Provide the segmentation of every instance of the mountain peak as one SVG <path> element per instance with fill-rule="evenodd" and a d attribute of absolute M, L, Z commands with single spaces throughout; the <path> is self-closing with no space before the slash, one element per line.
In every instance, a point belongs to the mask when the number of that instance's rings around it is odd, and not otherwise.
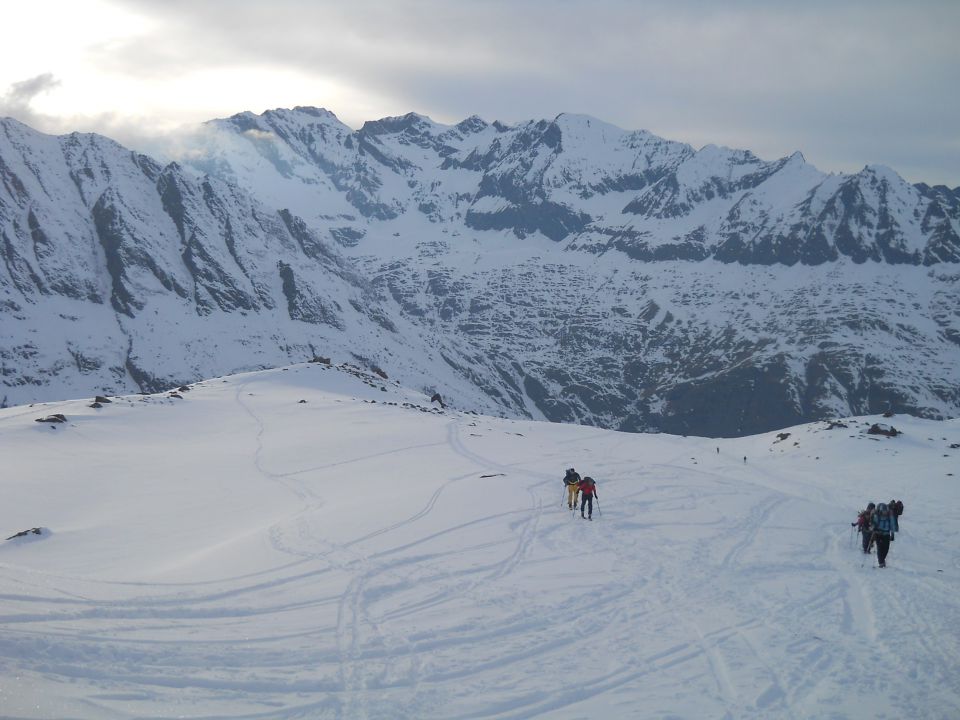
<path fill-rule="evenodd" d="M 463 120 L 455 126 L 458 131 L 465 133 L 470 134 L 482 131 L 491 126 L 478 115 L 475 114 Z"/>
<path fill-rule="evenodd" d="M 402 116 L 391 116 L 371 121 L 366 121 L 360 129 L 361 134 L 378 135 L 399 133 L 410 130 L 422 131 L 440 126 L 429 117 L 413 112 L 409 112 Z"/>
<path fill-rule="evenodd" d="M 876 177 L 878 179 L 893 183 L 900 184 L 905 182 L 897 172 L 888 166 L 881 164 L 867 164 L 859 174 Z"/>
<path fill-rule="evenodd" d="M 312 106 L 295 106 L 292 111 L 295 112 L 317 118 L 334 120 L 340 122 L 338 117 L 333 112 L 326 109 Z"/>

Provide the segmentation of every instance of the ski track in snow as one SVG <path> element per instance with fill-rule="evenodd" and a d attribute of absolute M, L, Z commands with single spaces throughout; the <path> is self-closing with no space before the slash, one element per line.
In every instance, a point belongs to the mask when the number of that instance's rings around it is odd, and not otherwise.
<path fill-rule="evenodd" d="M 57 533 L 34 544 L 0 546 L 0 715 L 12 718 L 457 718 L 710 717 L 735 718 L 954 717 L 960 714 L 957 579 L 908 532 L 897 537 L 887 572 L 850 545 L 843 488 L 753 451 L 744 465 L 742 447 L 755 440 L 724 441 L 723 451 L 712 455 L 716 441 L 642 436 L 448 414 L 444 418 L 327 395 L 293 413 L 300 387 L 285 393 L 273 376 L 254 374 L 194 395 L 212 407 L 202 426 L 230 423 L 226 441 L 194 456 L 214 484 L 224 451 L 238 457 L 219 497 L 249 494 L 245 523 L 223 525 L 225 536 L 197 534 L 210 553 L 155 577 L 132 564 L 74 569 L 43 554 L 53 548 L 72 557 Z M 560 476 L 569 459 L 583 454 L 585 472 L 597 477 L 601 496 L 592 523 L 567 510 Z M 87 549 L 89 521 L 65 514 L 64 534 Z M 188 422 L 183 406 L 130 408 L 130 423 L 150 412 Z M 35 409 L 0 414 L 0 431 L 31 423 Z M 175 522 L 183 497 L 154 509 L 167 522 Z M 83 442 L 98 443 L 95 424 L 81 424 Z M 290 434 L 305 424 L 317 430 L 302 442 Z M 128 537 L 132 549 L 148 554 L 153 548 Z M 24 430 L 22 444 L 47 441 Z"/>

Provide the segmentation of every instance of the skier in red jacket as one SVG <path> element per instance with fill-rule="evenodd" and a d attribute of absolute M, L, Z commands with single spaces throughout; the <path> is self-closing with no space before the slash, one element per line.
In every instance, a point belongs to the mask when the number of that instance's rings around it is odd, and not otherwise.
<path fill-rule="evenodd" d="M 596 483 L 591 477 L 587 476 L 580 482 L 579 486 L 581 497 L 581 517 L 592 520 L 593 498 L 598 496 L 596 489 Z M 586 517 L 584 514 L 584 509 L 589 503 L 589 513 Z"/>

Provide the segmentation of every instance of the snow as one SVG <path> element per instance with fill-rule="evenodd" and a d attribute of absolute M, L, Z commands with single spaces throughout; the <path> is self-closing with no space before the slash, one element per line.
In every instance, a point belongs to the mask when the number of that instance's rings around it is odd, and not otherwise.
<path fill-rule="evenodd" d="M 0 716 L 14 718 L 678 718 L 954 718 L 960 716 L 959 600 L 960 493 L 956 477 L 960 421 L 929 422 L 904 416 L 855 418 L 830 431 L 824 422 L 736 440 L 617 433 L 588 427 L 502 420 L 437 407 L 428 398 L 361 371 L 311 364 L 199 382 L 180 395 L 126 396 L 95 410 L 80 400 L 0 410 L 2 537 L 36 526 L 45 531 L 0 543 Z M 850 525 L 862 505 L 902 497 L 907 510 L 884 571 L 855 547 Z M 570 465 L 598 480 L 599 507 L 590 523 L 570 514 L 562 500 L 561 472 Z M 872 422 L 892 424 L 904 435 L 878 439 L 864 433 Z M 33 421 L 56 412 L 69 421 L 55 426 Z"/>

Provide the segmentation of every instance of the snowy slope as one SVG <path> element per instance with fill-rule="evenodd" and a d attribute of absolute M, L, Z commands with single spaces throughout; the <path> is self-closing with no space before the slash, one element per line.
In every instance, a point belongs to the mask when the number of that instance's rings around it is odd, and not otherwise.
<path fill-rule="evenodd" d="M 312 364 L 200 382 L 177 394 L 119 397 L 95 410 L 82 400 L 0 410 L 1 525 L 5 536 L 38 525 L 44 533 L 0 542 L 0 715 L 11 718 L 616 718 L 649 717 L 815 718 L 954 718 L 960 715 L 960 660 L 958 656 L 960 500 L 956 479 L 960 423 L 907 418 L 851 418 L 844 429 L 817 423 L 735 440 L 620 433 L 579 426 L 503 420 L 440 409 L 427 398 L 357 369 Z M 853 548 L 850 524 L 859 506 L 900 497 L 907 507 L 885 571 Z M 600 505 L 591 523 L 572 516 L 562 502 L 561 471 L 570 464 L 598 479 Z M 898 438 L 870 437 L 864 430 L 878 419 L 904 431 Z M 34 422 L 55 412 L 67 416 L 64 425 Z"/>

